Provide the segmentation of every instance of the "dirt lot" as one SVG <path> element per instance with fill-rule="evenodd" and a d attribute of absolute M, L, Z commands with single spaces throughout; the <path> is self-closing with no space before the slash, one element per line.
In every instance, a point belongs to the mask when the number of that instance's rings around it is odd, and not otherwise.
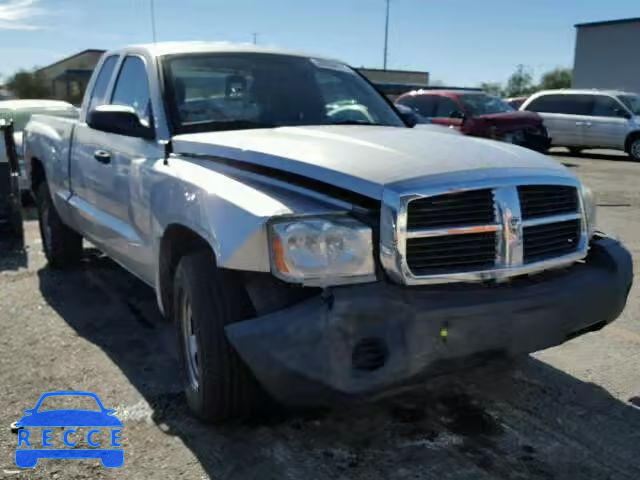
<path fill-rule="evenodd" d="M 507 373 L 488 368 L 434 381 L 411 393 L 365 405 L 356 405 L 335 411 L 280 415 L 251 424 L 207 427 L 190 418 L 179 389 L 174 343 L 170 328 L 161 322 L 152 292 L 125 271 L 90 251 L 83 267 L 73 272 L 57 273 L 45 267 L 35 220 L 26 222 L 27 249 L 10 252 L 0 244 L 0 478 L 137 478 L 360 479 L 640 479 L 640 409 L 633 406 L 632 398 L 640 395 L 640 287 L 636 284 L 623 317 L 602 331 L 581 337 L 561 347 L 532 356 Z M 120 470 L 107 470 L 96 460 L 41 460 L 34 471 L 19 470 L 13 460 L 18 438 L 9 425 L 21 417 L 25 408 L 32 408 L 42 393 L 54 390 L 84 390 L 97 392 L 107 408 L 115 408 L 123 424 L 125 463 Z M 597 191 L 600 207 L 599 227 L 624 241 L 636 257 L 640 256 L 640 165 L 620 157 L 600 155 L 578 158 L 558 156 Z"/>

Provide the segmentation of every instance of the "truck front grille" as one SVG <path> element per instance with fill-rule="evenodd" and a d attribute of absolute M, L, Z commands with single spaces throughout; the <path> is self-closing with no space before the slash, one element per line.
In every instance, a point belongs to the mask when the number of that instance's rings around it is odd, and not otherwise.
<path fill-rule="evenodd" d="M 437 274 L 444 272 L 454 272 L 471 268 L 478 269 L 492 268 L 495 264 L 496 248 L 496 232 L 459 235 L 452 235 L 433 237 L 407 239 L 407 256 L 409 267 L 414 274 L 419 275 Z"/>
<path fill-rule="evenodd" d="M 576 251 L 579 245 L 580 235 L 580 220 L 571 220 L 568 221 L 524 227 L 524 263 L 530 263 L 567 254 Z"/>
<path fill-rule="evenodd" d="M 412 230 L 417 229 L 453 226 L 460 225 L 480 225 L 494 222 L 495 212 L 492 189 L 484 189 L 461 192 L 422 198 L 413 201 L 409 204 L 408 221 L 408 228 Z"/>
<path fill-rule="evenodd" d="M 406 230 L 400 220 L 398 237 L 402 244 L 400 252 L 404 270 L 401 275 L 413 283 L 425 283 L 464 279 L 478 280 L 511 276 L 551 267 L 557 258 L 559 264 L 567 264 L 586 256 L 588 245 L 577 188 L 573 185 L 509 185 L 419 196 L 414 194 L 405 204 Z"/>
<path fill-rule="evenodd" d="M 578 212 L 579 206 L 578 196 L 576 188 L 568 186 L 545 185 L 518 186 L 518 193 L 520 201 L 523 220 L 567 213 L 574 213 Z"/>

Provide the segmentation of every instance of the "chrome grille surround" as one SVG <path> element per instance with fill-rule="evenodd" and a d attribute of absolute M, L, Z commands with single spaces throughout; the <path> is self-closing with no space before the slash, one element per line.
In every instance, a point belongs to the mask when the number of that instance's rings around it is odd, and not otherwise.
<path fill-rule="evenodd" d="M 436 183 L 430 186 L 417 188 L 411 185 L 405 189 L 401 185 L 392 185 L 384 191 L 381 213 L 380 236 L 380 257 L 383 267 L 394 281 L 407 285 L 420 285 L 458 282 L 503 281 L 511 277 L 539 272 L 570 265 L 585 258 L 588 252 L 589 240 L 579 181 L 573 177 L 543 173 L 514 177 L 510 171 L 501 171 L 497 178 L 486 178 L 494 175 L 469 174 L 460 175 L 465 181 L 456 185 L 456 176 L 450 175 L 453 181 Z M 408 266 L 406 251 L 407 239 L 427 237 L 476 233 L 493 231 L 497 234 L 495 265 L 490 269 L 459 271 L 429 275 L 415 275 Z M 408 231 L 407 226 L 407 216 L 408 206 L 411 201 L 426 197 L 488 188 L 493 190 L 496 217 L 494 223 L 485 225 L 462 226 Z M 563 222 L 571 220 L 580 220 L 579 241 L 575 251 L 555 257 L 529 263 L 524 262 L 524 242 L 523 231 L 525 227 Z M 578 189 L 578 212 L 523 220 L 517 186 L 525 185 L 569 186 Z"/>

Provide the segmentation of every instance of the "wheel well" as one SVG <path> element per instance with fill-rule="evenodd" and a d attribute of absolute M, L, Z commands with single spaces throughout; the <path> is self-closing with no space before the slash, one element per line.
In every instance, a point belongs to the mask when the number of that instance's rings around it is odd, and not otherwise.
<path fill-rule="evenodd" d="M 625 143 L 625 152 L 629 153 L 631 147 L 631 143 L 636 139 L 640 138 L 640 131 L 636 131 L 631 133 L 627 136 Z"/>
<path fill-rule="evenodd" d="M 31 158 L 31 188 L 34 193 L 38 193 L 37 192 L 39 185 L 45 181 L 46 177 L 44 168 L 40 160 L 36 158 Z"/>
<path fill-rule="evenodd" d="M 173 292 L 173 277 L 180 259 L 186 254 L 208 249 L 213 255 L 213 250 L 207 241 L 201 236 L 192 230 L 182 225 L 173 224 L 166 229 L 161 241 L 159 255 L 159 292 L 165 316 L 168 320 L 172 318 Z"/>

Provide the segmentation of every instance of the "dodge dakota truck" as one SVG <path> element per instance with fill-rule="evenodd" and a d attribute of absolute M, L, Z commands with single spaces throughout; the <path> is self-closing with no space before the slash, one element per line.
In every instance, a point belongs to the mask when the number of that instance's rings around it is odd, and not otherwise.
<path fill-rule="evenodd" d="M 294 406 L 323 405 L 375 397 L 490 358 L 510 358 L 553 346 L 611 323 L 622 312 L 633 279 L 630 253 L 617 241 L 596 231 L 593 194 L 569 170 L 549 157 L 512 145 L 412 127 L 412 120 L 398 112 L 367 80 L 341 61 L 251 46 L 213 43 L 157 44 L 108 52 L 102 58 L 87 89 L 79 120 L 35 115 L 25 130 L 24 153 L 32 189 L 36 194 L 44 252 L 51 268 L 69 268 L 80 261 L 84 238 L 156 290 L 160 310 L 176 327 L 187 402 L 196 415 L 211 422 L 251 415 L 269 398 Z"/>

